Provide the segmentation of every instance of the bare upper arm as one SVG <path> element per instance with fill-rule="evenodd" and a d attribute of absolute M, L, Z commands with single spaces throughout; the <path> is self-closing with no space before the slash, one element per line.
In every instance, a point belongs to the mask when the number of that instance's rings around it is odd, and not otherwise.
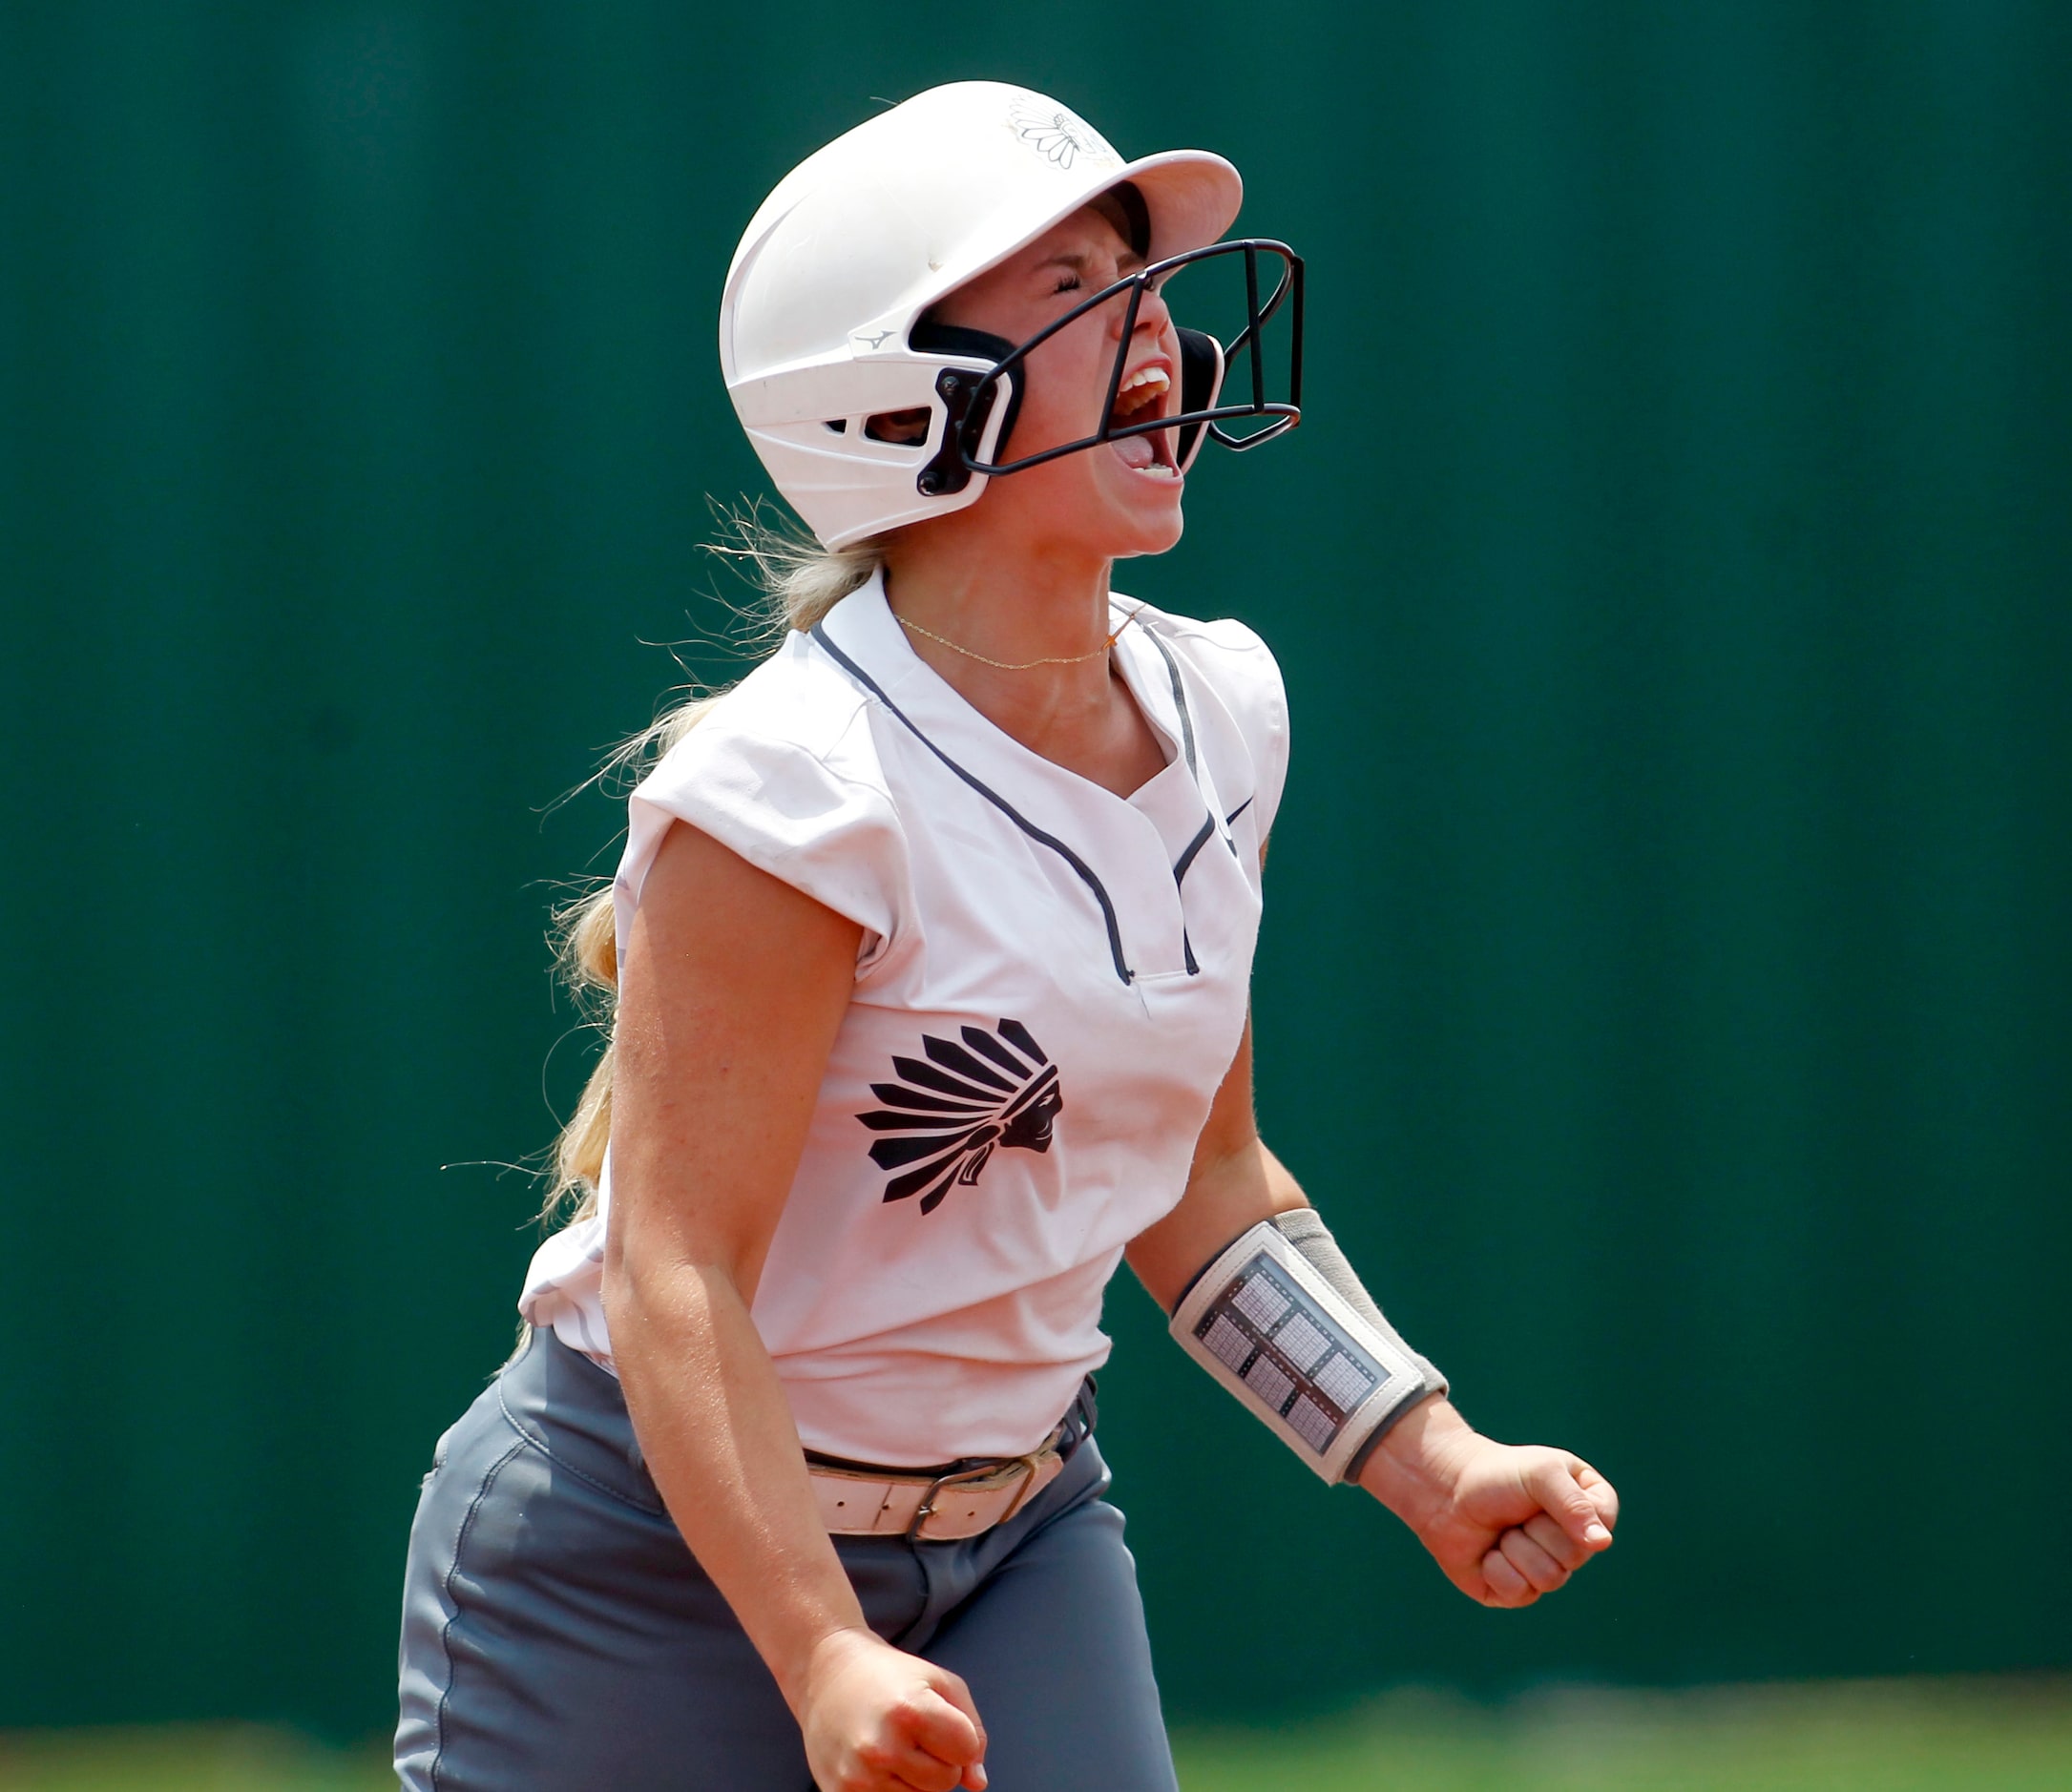
<path fill-rule="evenodd" d="M 670 1261 L 720 1265 L 749 1299 L 799 1162 L 826 1066 L 852 990 L 862 928 L 680 822 L 670 829 L 648 874 L 625 946 L 616 1029 L 612 1128 L 613 1211 L 607 1276 Z"/>

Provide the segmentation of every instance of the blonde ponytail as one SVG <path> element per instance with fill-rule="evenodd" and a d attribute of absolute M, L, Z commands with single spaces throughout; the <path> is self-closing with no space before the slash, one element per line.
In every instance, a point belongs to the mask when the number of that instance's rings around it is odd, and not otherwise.
<path fill-rule="evenodd" d="M 572 1220 L 594 1216 L 610 1132 L 617 969 L 613 887 L 607 881 L 555 911 L 552 934 L 558 976 L 606 1042 L 576 1106 L 547 1156 L 548 1190 L 540 1219 L 552 1223 L 567 1201 L 575 1200 Z M 753 504 L 721 515 L 724 537 L 710 550 L 741 566 L 761 593 L 759 631 L 772 649 L 788 633 L 810 630 L 844 597 L 863 586 L 884 565 L 881 547 L 875 541 L 835 552 L 799 531 L 769 524 Z M 722 694 L 711 692 L 676 704 L 609 755 L 595 781 L 635 781 L 694 728 Z"/>

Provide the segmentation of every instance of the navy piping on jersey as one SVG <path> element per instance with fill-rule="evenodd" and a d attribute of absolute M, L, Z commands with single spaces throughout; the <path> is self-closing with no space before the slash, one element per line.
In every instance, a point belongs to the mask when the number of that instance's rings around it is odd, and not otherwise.
<path fill-rule="evenodd" d="M 1194 731 L 1182 672 L 1175 656 L 1153 629 L 1141 625 L 1140 632 L 1152 642 L 1166 666 L 1182 731 L 1183 748 L 1190 775 L 1199 789 L 1200 780 Z M 1216 831 L 1214 816 L 1209 814 L 1174 866 L 1175 888 L 1183 888 L 1184 877 L 1202 847 Z M 1188 975 L 1199 974 L 1200 968 L 1183 917 L 1183 963 Z M 1235 842 L 1224 836 L 1235 856 Z"/>
<path fill-rule="evenodd" d="M 1179 663 L 1162 639 L 1147 626 L 1140 630 L 1156 647 L 1168 669 L 1177 711 L 1181 721 L 1183 751 L 1190 774 L 1199 788 L 1200 781 L 1191 714 Z M 1216 830 L 1212 813 L 1204 822 L 1202 831 L 1190 842 L 1174 867 L 1176 886 L 1183 883 L 1187 870 L 1201 848 Z M 1187 967 L 1191 974 L 1197 969 L 1189 945 L 1187 952 Z M 1226 843 L 1236 856 L 1235 842 L 1226 837 Z M 1235 812 L 1241 814 L 1245 805 Z"/>
<path fill-rule="evenodd" d="M 997 808 L 1031 839 L 1050 848 L 1065 861 L 1092 891 L 1102 912 L 1115 970 L 1124 985 L 1134 984 L 1134 973 L 1124 958 L 1118 919 L 1112 902 L 1097 874 L 1070 846 L 1027 820 L 1013 805 L 949 756 L 896 706 L 876 681 L 830 640 L 818 623 L 810 631 L 810 636 L 962 781 Z"/>
<path fill-rule="evenodd" d="M 1198 853 L 1214 834 L 1215 828 L 1213 818 L 1205 818 L 1201 829 L 1190 842 L 1174 867 L 1174 874 L 1176 885 L 1183 883 L 1187 871 Z"/>
<path fill-rule="evenodd" d="M 1182 675 L 1178 662 L 1164 642 L 1150 628 L 1141 628 L 1141 632 L 1150 640 L 1164 661 L 1168 671 L 1177 710 L 1181 720 L 1183 751 L 1191 777 L 1199 783 L 1195 739 Z"/>
<path fill-rule="evenodd" d="M 1141 632 L 1152 641 L 1166 664 L 1182 726 L 1183 749 L 1190 772 L 1200 785 L 1190 708 L 1185 696 L 1183 676 L 1177 660 L 1165 644 L 1152 629 L 1141 625 Z M 1176 882 L 1183 878 L 1186 868 L 1203 842 L 1197 839 L 1189 847 L 1175 869 Z M 1224 819 L 1226 830 L 1254 800 L 1249 798 Z M 1224 843 L 1235 858 L 1239 855 L 1235 840 L 1225 831 Z M 1190 947 L 1189 951 L 1189 969 L 1194 969 Z M 1207 825 L 1213 829 L 1213 818 Z"/>
<path fill-rule="evenodd" d="M 1184 922 L 1183 880 L 1196 856 L 1215 832 L 1214 817 L 1206 817 L 1198 833 L 1190 842 L 1174 867 L 1175 888 L 1183 888 L 1183 940 L 1185 970 L 1191 975 L 1198 974 L 1200 968 L 1191 947 L 1191 939 Z"/>

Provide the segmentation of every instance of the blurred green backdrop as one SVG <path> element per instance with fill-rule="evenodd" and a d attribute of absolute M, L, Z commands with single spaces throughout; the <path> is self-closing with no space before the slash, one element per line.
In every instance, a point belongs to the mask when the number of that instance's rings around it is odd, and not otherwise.
<path fill-rule="evenodd" d="M 587 1046 L 544 974 L 553 882 L 610 865 L 618 814 L 597 795 L 545 812 L 683 674 L 726 675 L 704 499 L 762 490 L 717 378 L 718 283 L 743 222 L 785 167 L 884 99 L 975 73 L 1028 81 L 1086 113 L 1127 152 L 1204 142 L 1247 172 L 1245 222 L 1311 258 L 1311 411 L 1288 443 L 1199 473 L 1184 546 L 1120 582 L 1174 609 L 1252 620 L 1284 656 L 1297 726 L 1257 985 L 1265 1127 L 1484 1428 L 1577 1447 L 1621 1482 L 1630 1512 L 1614 1556 L 1540 1610 L 1491 1615 L 1457 1598 L 1377 1509 L 1322 1489 L 1178 1357 L 1135 1286 L 1117 1285 L 1104 1419 L 1177 1716 L 1258 1714 L 1411 1677 L 1495 1689 L 1544 1677 L 1661 1681 L 2068 1665 L 2064 1365 L 2071 1357 L 2072 648 L 2071 11 L 2043 0 L 1329 5 L 838 5 L 0 3 L 0 689 L 9 849 L 0 1087 L 15 1217 L 0 1272 L 0 1725 L 247 1716 L 359 1734 L 387 1720 L 400 1547 L 429 1448 L 507 1346 L 536 1190 L 492 1166 L 541 1146 L 578 1084 Z"/>

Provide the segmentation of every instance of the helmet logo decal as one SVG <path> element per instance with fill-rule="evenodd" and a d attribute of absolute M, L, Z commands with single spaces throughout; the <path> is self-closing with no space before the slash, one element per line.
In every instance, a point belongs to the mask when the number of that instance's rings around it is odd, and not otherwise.
<path fill-rule="evenodd" d="M 1008 126 L 1022 142 L 1060 170 L 1070 170 L 1082 156 L 1093 161 L 1120 162 L 1118 154 L 1089 124 L 1065 108 L 1049 101 L 1037 103 L 1034 94 L 1027 99 L 1018 98 L 1009 103 Z"/>
<path fill-rule="evenodd" d="M 881 1170 L 901 1171 L 887 1182 L 882 1200 L 891 1202 L 920 1195 L 919 1212 L 932 1213 L 954 1185 L 974 1186 L 996 1147 L 1047 1153 L 1053 1141 L 1055 1118 L 1063 1106 L 1058 1074 L 1024 1024 L 1002 1018 L 994 1031 L 970 1025 L 959 1030 L 962 1043 L 924 1034 L 921 1042 L 928 1062 L 896 1055 L 891 1062 L 899 1081 L 871 1084 L 871 1092 L 886 1107 L 856 1116 L 871 1132 L 893 1134 L 871 1145 L 869 1156 Z"/>

